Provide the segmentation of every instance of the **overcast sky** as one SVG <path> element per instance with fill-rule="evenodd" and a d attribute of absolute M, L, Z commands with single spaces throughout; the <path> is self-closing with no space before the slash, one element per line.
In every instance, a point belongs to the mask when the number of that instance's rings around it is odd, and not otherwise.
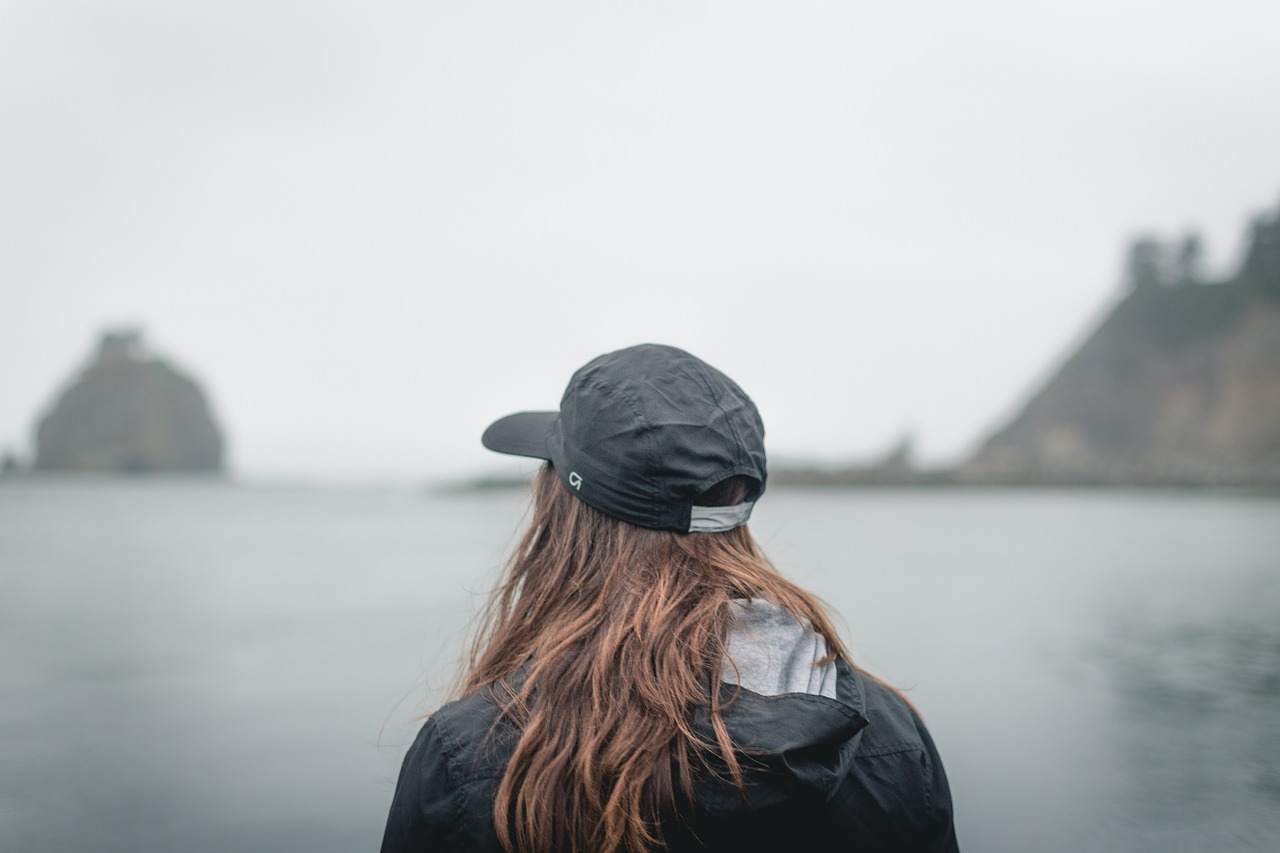
<path fill-rule="evenodd" d="M 1124 244 L 1136 232 L 1203 231 L 1213 270 L 1233 268 L 1247 218 L 1280 202 L 1280 3 L 1256 2 L 775 2 L 376 2 L 0 0 L 0 445 L 30 455 L 34 422 L 112 324 L 142 325 L 153 348 L 202 380 L 229 438 L 231 467 L 246 478 L 430 480 L 510 467 L 480 448 L 478 435 L 492 418 L 523 408 L 554 408 L 571 370 L 598 353 L 649 340 L 691 349 L 735 378 L 762 408 L 773 458 L 873 459 L 910 431 L 926 462 L 959 459 L 1014 410 L 1116 296 Z"/>

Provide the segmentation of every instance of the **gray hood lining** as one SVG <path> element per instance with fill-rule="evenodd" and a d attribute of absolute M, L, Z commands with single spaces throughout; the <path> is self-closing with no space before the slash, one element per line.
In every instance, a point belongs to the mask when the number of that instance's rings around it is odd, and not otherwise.
<path fill-rule="evenodd" d="M 837 670 L 834 662 L 814 665 L 830 653 L 826 642 L 809 624 L 772 602 L 757 599 L 732 601 L 733 618 L 726 640 L 726 658 L 721 679 L 764 696 L 777 696 L 787 694 L 806 694 L 836 699 Z"/>

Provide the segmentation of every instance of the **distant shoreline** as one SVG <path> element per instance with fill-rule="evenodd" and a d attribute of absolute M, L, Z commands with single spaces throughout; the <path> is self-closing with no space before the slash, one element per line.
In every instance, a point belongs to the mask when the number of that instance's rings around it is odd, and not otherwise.
<path fill-rule="evenodd" d="M 1100 491 L 1226 492 L 1244 494 L 1280 495 L 1280 483 L 1260 478 L 1238 480 L 1142 477 L 1079 477 L 1075 478 L 1025 477 L 980 477 L 960 469 L 937 469 L 888 472 L 871 468 L 780 467 L 769 473 L 769 489 L 852 491 L 995 491 L 999 490 Z M 533 475 L 489 475 L 443 480 L 428 480 L 423 477 L 387 480 L 290 477 L 281 479 L 244 477 L 232 473 L 61 471 L 21 469 L 0 472 L 0 485 L 27 483 L 32 484 L 136 485 L 191 484 L 211 487 L 320 490 L 331 489 L 389 489 L 443 495 L 528 490 Z"/>
<path fill-rule="evenodd" d="M 975 475 L 962 469 L 945 469 L 886 471 L 874 468 L 854 468 L 782 467 L 769 472 L 769 488 L 788 488 L 847 490 L 994 490 L 998 489 L 1103 490 L 1218 491 L 1280 493 L 1280 482 L 1264 479 L 1194 479 L 1183 477 L 1115 477 L 1081 476 L 1076 478 L 1019 476 L 1000 477 Z M 441 493 L 467 493 L 528 488 L 532 475 L 489 475 L 471 479 L 433 485 L 429 490 Z"/>

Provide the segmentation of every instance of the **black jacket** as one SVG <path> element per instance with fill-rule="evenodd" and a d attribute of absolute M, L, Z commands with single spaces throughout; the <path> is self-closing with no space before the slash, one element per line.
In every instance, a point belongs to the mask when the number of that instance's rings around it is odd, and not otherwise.
<path fill-rule="evenodd" d="M 836 661 L 834 697 L 797 692 L 766 696 L 743 687 L 720 685 L 726 699 L 736 696 L 723 715 L 734 744 L 747 751 L 742 760 L 749 790 L 746 804 L 732 785 L 709 777 L 698 780 L 693 813 L 669 821 L 663 828 L 668 848 L 676 853 L 687 850 L 894 851 L 957 851 L 950 794 L 941 761 L 922 721 L 897 694 L 841 661 Z M 500 851 L 492 820 L 494 796 L 519 732 L 502 722 L 490 734 L 498 708 L 480 691 L 442 707 L 426 722 L 405 758 L 383 840 L 382 853 L 422 851 Z"/>

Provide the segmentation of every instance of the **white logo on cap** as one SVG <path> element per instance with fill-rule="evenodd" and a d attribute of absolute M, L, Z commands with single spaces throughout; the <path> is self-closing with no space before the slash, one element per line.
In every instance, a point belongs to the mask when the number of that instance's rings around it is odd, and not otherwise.
<path fill-rule="evenodd" d="M 569 484 L 577 490 L 580 490 L 583 480 L 581 476 L 577 472 L 571 471 L 568 478 Z"/>

